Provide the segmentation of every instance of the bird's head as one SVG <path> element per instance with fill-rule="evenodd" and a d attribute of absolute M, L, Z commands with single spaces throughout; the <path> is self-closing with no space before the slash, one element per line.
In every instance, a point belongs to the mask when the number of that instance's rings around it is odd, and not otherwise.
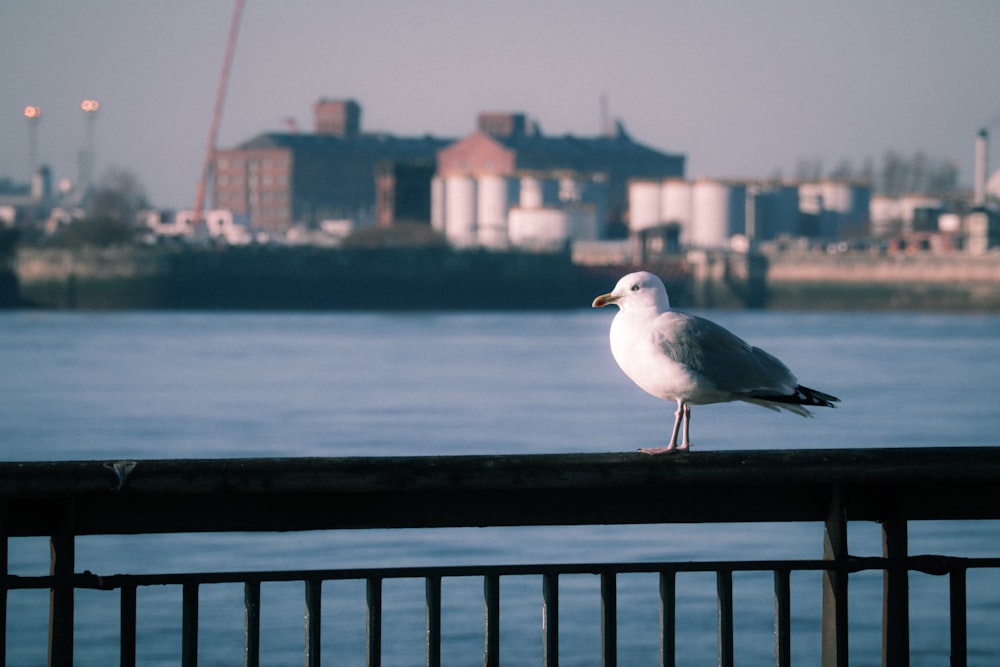
<path fill-rule="evenodd" d="M 633 308 L 655 308 L 661 312 L 669 308 L 669 302 L 665 287 L 660 279 L 652 273 L 642 271 L 629 274 L 620 279 L 613 290 L 594 299 L 592 306 L 596 308 L 614 304 L 623 310 Z"/>

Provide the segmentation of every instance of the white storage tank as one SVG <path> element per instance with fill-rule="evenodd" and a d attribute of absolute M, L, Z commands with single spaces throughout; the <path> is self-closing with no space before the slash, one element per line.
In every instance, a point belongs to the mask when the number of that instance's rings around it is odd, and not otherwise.
<path fill-rule="evenodd" d="M 683 245 L 690 245 L 692 217 L 693 213 L 692 182 L 681 179 L 665 179 L 662 183 L 660 197 L 661 195 L 660 211 L 662 223 L 671 224 L 676 224 L 680 226 L 679 242 Z"/>
<path fill-rule="evenodd" d="M 510 180 L 500 175 L 484 175 L 477 178 L 477 217 L 478 239 L 479 244 L 487 247 L 498 248 L 507 247 L 507 212 L 512 204 Z"/>
<path fill-rule="evenodd" d="M 511 203 L 508 199 L 507 179 L 499 175 L 485 175 L 477 178 L 477 220 L 480 227 L 487 226 L 504 226 L 507 211 Z"/>
<path fill-rule="evenodd" d="M 534 250 L 548 250 L 555 251 L 564 249 L 570 242 L 579 240 L 590 241 L 597 240 L 599 224 L 596 206 L 585 206 L 562 208 L 538 208 L 534 209 L 514 208 L 510 210 L 508 218 L 508 233 L 511 245 Z"/>
<path fill-rule="evenodd" d="M 744 233 L 745 225 L 745 204 L 746 186 L 742 184 L 703 179 L 694 182 L 692 194 L 692 220 L 690 245 L 703 248 L 729 247 L 731 235 Z"/>
<path fill-rule="evenodd" d="M 551 208 L 519 208 L 510 209 L 508 221 L 508 234 L 512 245 L 534 249 L 557 249 L 563 247 L 570 240 L 571 218 L 567 210 Z"/>
<path fill-rule="evenodd" d="M 543 199 L 541 182 L 538 178 L 530 177 L 523 177 L 520 181 L 520 193 L 519 202 L 520 208 L 529 209 L 541 208 Z"/>
<path fill-rule="evenodd" d="M 661 223 L 661 181 L 641 180 L 631 180 L 628 185 L 629 227 L 632 234 L 657 226 Z"/>
<path fill-rule="evenodd" d="M 476 180 L 470 176 L 461 175 L 445 177 L 445 206 L 444 229 L 447 239 L 456 246 L 465 246 L 474 245 L 476 241 L 477 188 Z"/>
<path fill-rule="evenodd" d="M 531 175 L 520 178 L 520 208 L 539 208 L 556 206 L 559 202 L 559 183 L 557 179 Z"/>

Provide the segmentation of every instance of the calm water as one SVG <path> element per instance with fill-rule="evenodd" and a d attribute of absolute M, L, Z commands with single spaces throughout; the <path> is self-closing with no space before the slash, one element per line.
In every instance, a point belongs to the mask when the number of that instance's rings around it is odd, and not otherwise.
<path fill-rule="evenodd" d="M 673 408 L 637 390 L 615 367 L 606 341 L 612 310 L 578 312 L 438 314 L 0 313 L 0 456 L 5 460 L 512 453 L 625 451 L 662 444 L 669 435 Z M 696 450 L 849 447 L 995 445 L 1000 431 L 1000 316 L 713 312 L 711 317 L 785 360 L 803 383 L 843 398 L 838 410 L 818 410 L 814 420 L 738 404 L 694 408 L 692 434 Z M 298 535 L 245 535 L 82 538 L 77 545 L 77 568 L 101 573 L 485 563 L 820 557 L 821 526 L 750 526 L 731 525 L 336 532 Z M 527 577 L 502 579 L 502 658 L 507 665 L 540 663 L 541 581 Z M 599 582 L 591 575 L 561 578 L 562 665 L 596 665 L 599 645 Z M 736 574 L 735 591 L 737 664 L 754 665 L 773 660 L 771 580 L 767 574 Z M 681 665 L 715 663 L 714 576 L 690 575 L 678 578 L 678 649 Z M 423 657 L 423 585 L 418 580 L 385 583 L 384 665 L 421 664 Z M 657 654 L 656 578 L 634 575 L 619 581 L 621 664 L 654 664 Z M 201 591 L 202 665 L 240 664 L 242 588 L 210 585 Z M 272 585 L 263 589 L 263 662 L 296 666 L 302 662 L 302 585 Z M 165 588 L 139 591 L 139 662 L 150 665 L 177 664 L 180 653 L 180 590 Z M 481 581 L 457 579 L 444 581 L 445 664 L 481 663 Z M 939 665 L 947 661 L 946 579 L 911 576 L 912 665 Z M 363 584 L 344 582 L 324 585 L 324 657 L 360 665 L 363 653 Z M 117 662 L 118 594 L 83 591 L 77 596 L 77 655 L 94 665 Z M 969 573 L 970 664 L 993 665 L 1000 654 L 1000 577 L 989 571 Z M 16 590 L 9 595 L 9 664 L 44 664 L 48 593 Z M 910 527 L 911 553 L 1000 555 L 1000 526 L 987 522 L 966 525 L 918 524 Z M 851 578 L 851 664 L 879 664 L 881 574 Z M 800 665 L 818 662 L 819 575 L 805 573 L 793 576 L 793 656 Z M 9 568 L 18 575 L 47 572 L 46 540 L 12 539 Z M 879 527 L 851 524 L 851 553 L 880 554 Z"/>

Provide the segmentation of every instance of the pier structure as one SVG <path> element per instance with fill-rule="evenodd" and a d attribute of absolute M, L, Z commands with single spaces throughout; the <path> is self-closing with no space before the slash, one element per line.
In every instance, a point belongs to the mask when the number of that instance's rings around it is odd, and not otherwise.
<path fill-rule="evenodd" d="M 49 665 L 68 666 L 85 657 L 75 651 L 73 630 L 78 591 L 90 589 L 120 592 L 120 665 L 135 665 L 137 589 L 173 584 L 183 588 L 183 665 L 197 665 L 199 638 L 199 588 L 220 582 L 244 585 L 244 665 L 260 664 L 262 582 L 301 582 L 305 612 L 305 665 L 320 665 L 322 588 L 327 581 L 360 580 L 366 585 L 365 665 L 380 665 L 383 644 L 390 640 L 382 631 L 382 582 L 401 578 L 425 580 L 425 665 L 441 665 L 443 578 L 476 577 L 483 579 L 483 665 L 500 665 L 500 581 L 511 576 L 542 576 L 542 665 L 559 664 L 559 577 L 588 574 L 600 579 L 601 665 L 617 665 L 619 625 L 617 580 L 625 574 L 647 573 L 659 576 L 660 665 L 675 665 L 677 641 L 677 574 L 696 572 L 715 574 L 716 584 L 718 665 L 735 663 L 733 575 L 739 572 L 771 572 L 774 580 L 774 661 L 779 667 L 791 664 L 791 573 L 814 572 L 822 574 L 822 664 L 826 667 L 848 665 L 849 581 L 862 572 L 882 572 L 882 660 L 885 665 L 909 665 L 909 577 L 914 571 L 948 578 L 943 608 L 947 610 L 951 666 L 968 664 L 967 572 L 1000 566 L 1000 555 L 970 558 L 947 554 L 909 554 L 907 534 L 911 523 L 929 520 L 956 522 L 1000 519 L 1000 448 L 930 447 L 916 448 L 707 452 L 655 458 L 636 453 L 426 457 L 0 462 L 0 609 L 5 622 L 7 592 L 29 589 L 50 590 Z M 131 574 L 78 571 L 75 560 L 76 538 L 89 535 L 192 533 L 588 525 L 598 532 L 611 525 L 815 522 L 822 559 L 760 559 L 743 552 L 726 561 L 465 564 L 384 568 Z M 7 572 L 8 539 L 26 536 L 49 537 L 52 568 L 47 576 L 23 576 Z M 849 549 L 849 527 L 855 522 L 878 522 L 884 543 L 881 556 L 855 557 Z M 6 622 L 0 624 L 0 660 L 6 660 Z"/>

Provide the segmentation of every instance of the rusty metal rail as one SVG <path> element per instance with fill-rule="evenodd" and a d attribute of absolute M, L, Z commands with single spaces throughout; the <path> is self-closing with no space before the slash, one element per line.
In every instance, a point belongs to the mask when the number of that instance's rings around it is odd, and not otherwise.
<path fill-rule="evenodd" d="M 306 611 L 305 664 L 320 664 L 321 589 L 325 581 L 351 579 L 367 582 L 367 665 L 381 662 L 382 581 L 395 578 L 423 578 L 426 592 L 426 665 L 440 665 L 442 577 L 481 576 L 484 588 L 484 664 L 499 664 L 499 578 L 529 574 L 543 576 L 543 665 L 558 665 L 559 576 L 577 573 L 594 573 L 601 577 L 602 665 L 617 664 L 617 576 L 626 573 L 657 573 L 660 581 L 661 664 L 674 665 L 674 580 L 678 572 L 715 572 L 717 585 L 719 665 L 734 664 L 732 577 L 738 571 L 772 571 L 775 591 L 775 665 L 790 664 L 789 572 L 808 570 L 824 572 L 822 652 L 824 665 L 847 665 L 847 584 L 850 574 L 866 570 L 883 571 L 883 664 L 904 666 L 909 661 L 908 573 L 914 571 L 949 576 L 952 665 L 966 665 L 965 575 L 969 568 L 1000 567 L 1000 558 L 965 559 L 946 556 L 909 556 L 906 524 L 912 520 L 1000 519 L 1000 448 L 942 448 L 799 451 L 705 452 L 666 458 L 634 454 L 291 459 L 111 461 L 0 463 L 0 556 L 4 629 L 7 590 L 34 588 L 51 589 L 49 663 L 72 665 L 74 590 L 90 588 L 121 591 L 121 665 L 135 665 L 136 589 L 149 585 L 180 585 L 183 591 L 183 662 L 197 665 L 199 586 L 215 583 L 243 583 L 245 595 L 245 665 L 258 665 L 261 582 L 302 581 Z M 564 564 L 158 574 L 105 576 L 74 572 L 75 536 L 99 534 L 495 526 L 820 521 L 824 527 L 824 559 L 816 560 Z M 26 578 L 7 573 L 7 537 L 48 536 L 53 547 L 50 575 Z M 847 549 L 848 521 L 880 521 L 884 547 L 881 558 L 851 558 Z M 0 633 L 0 653 L 5 649 L 6 631 Z M 665 502 L 668 497 L 685 497 L 685 503 Z"/>

